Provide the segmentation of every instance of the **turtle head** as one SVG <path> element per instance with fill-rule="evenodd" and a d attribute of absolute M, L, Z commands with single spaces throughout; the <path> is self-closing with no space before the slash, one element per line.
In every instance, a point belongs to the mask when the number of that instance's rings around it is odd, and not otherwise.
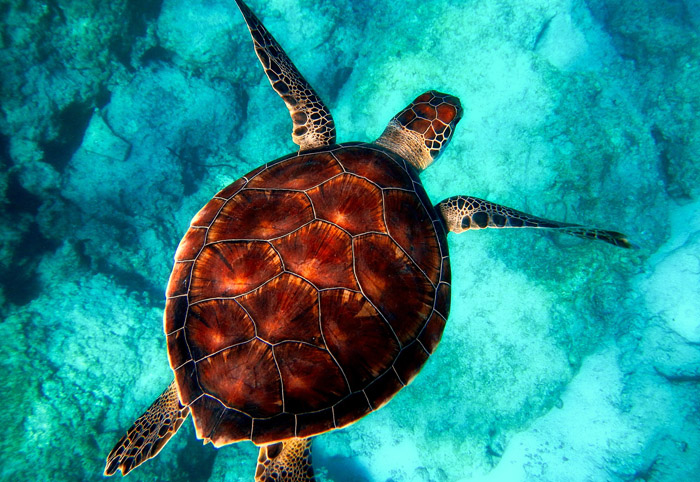
<path fill-rule="evenodd" d="M 421 172 L 434 161 L 448 144 L 456 126 L 462 116 L 462 107 L 458 98 L 450 95 L 431 90 L 424 93 L 419 96 L 405 108 L 392 118 L 382 135 L 374 142 L 402 156 Z"/>

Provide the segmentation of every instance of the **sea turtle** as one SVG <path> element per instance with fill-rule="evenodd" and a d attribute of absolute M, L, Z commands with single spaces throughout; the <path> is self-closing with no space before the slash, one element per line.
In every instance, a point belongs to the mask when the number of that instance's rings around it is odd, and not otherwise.
<path fill-rule="evenodd" d="M 384 133 L 374 142 L 336 144 L 334 123 L 329 110 L 292 63 L 284 51 L 243 1 L 236 0 L 249 28 L 257 55 L 269 80 L 288 107 L 294 125 L 292 138 L 300 147 L 299 152 L 265 164 L 221 190 L 196 214 L 178 248 L 167 289 L 164 328 L 174 381 L 128 431 L 107 457 L 105 475 L 121 470 L 124 475 L 159 452 L 191 412 L 198 437 L 218 447 L 247 439 L 260 446 L 255 477 L 257 481 L 313 481 L 310 437 L 351 424 L 385 404 L 414 377 L 435 350 L 450 312 L 450 269 L 446 233 L 485 228 L 546 228 L 627 248 L 631 245 L 621 233 L 546 220 L 470 196 L 454 196 L 433 206 L 418 177 L 445 149 L 463 112 L 457 97 L 433 91 L 423 93 L 391 119 Z"/>

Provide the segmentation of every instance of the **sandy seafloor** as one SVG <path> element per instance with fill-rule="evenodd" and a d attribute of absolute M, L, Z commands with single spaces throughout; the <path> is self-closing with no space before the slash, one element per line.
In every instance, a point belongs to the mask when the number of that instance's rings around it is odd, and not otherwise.
<path fill-rule="evenodd" d="M 373 140 L 390 118 L 420 92 L 433 88 L 460 96 L 466 113 L 446 154 L 421 176 L 433 201 L 466 193 L 544 216 L 624 231 L 641 249 L 627 252 L 607 245 L 522 230 L 488 230 L 449 236 L 453 277 L 452 312 L 440 346 L 415 381 L 384 408 L 352 426 L 317 438 L 314 459 L 318 481 L 700 481 L 700 96 L 700 1 L 500 0 L 433 1 L 255 0 L 251 4 L 333 111 L 340 141 Z M 175 248 L 191 217 L 217 190 L 259 164 L 292 151 L 288 113 L 263 76 L 239 12 L 231 0 L 93 1 L 0 1 L 0 131 L 0 338 L 2 344 L 0 474 L 1 480 L 100 480 L 106 455 L 125 429 L 171 381 L 161 323 L 165 286 Z M 252 481 L 257 450 L 248 442 L 217 450 L 200 444 L 189 421 L 160 455 L 128 475 L 130 481 Z"/>

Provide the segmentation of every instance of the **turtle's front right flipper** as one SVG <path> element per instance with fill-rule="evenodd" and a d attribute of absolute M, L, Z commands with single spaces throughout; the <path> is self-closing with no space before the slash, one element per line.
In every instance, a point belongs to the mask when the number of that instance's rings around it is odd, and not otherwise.
<path fill-rule="evenodd" d="M 330 111 L 313 89 L 300 73 L 279 44 L 249 8 L 242 0 L 235 0 L 242 13 L 250 31 L 253 40 L 256 53 L 274 90 L 280 95 L 289 110 L 294 126 L 292 137 L 294 142 L 299 145 L 301 151 L 334 144 L 336 136 L 334 123 Z"/>
<path fill-rule="evenodd" d="M 109 476 L 114 474 L 118 470 L 122 470 L 122 475 L 126 475 L 134 468 L 149 459 L 156 456 L 169 440 L 177 431 L 189 414 L 189 408 L 182 405 L 179 400 L 174 380 L 171 384 L 133 425 L 111 451 L 107 458 L 104 475 Z"/>
<path fill-rule="evenodd" d="M 467 196 L 455 196 L 444 200 L 436 206 L 443 219 L 448 230 L 457 233 L 472 229 L 497 228 L 532 228 L 549 229 L 586 239 L 596 239 L 623 248 L 636 248 L 623 233 L 587 227 L 575 224 L 563 223 L 534 216 L 478 198 Z"/>

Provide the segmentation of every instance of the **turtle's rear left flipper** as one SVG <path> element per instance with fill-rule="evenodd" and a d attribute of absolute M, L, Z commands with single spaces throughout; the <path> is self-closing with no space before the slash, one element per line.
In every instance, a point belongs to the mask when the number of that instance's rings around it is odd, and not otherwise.
<path fill-rule="evenodd" d="M 167 388 L 142 416 L 137 419 L 133 425 L 120 440 L 108 455 L 104 475 L 110 476 L 120 469 L 124 475 L 145 461 L 157 455 L 162 448 L 177 431 L 189 414 L 189 407 L 182 406 L 178 398 L 175 381 Z"/>
<path fill-rule="evenodd" d="M 596 239 L 623 248 L 637 248 L 622 233 L 555 221 L 530 215 L 520 211 L 477 198 L 468 196 L 455 196 L 444 200 L 437 205 L 437 209 L 441 214 L 448 230 L 458 233 L 471 229 L 498 228 L 537 228 L 554 230 L 585 239 Z"/>

